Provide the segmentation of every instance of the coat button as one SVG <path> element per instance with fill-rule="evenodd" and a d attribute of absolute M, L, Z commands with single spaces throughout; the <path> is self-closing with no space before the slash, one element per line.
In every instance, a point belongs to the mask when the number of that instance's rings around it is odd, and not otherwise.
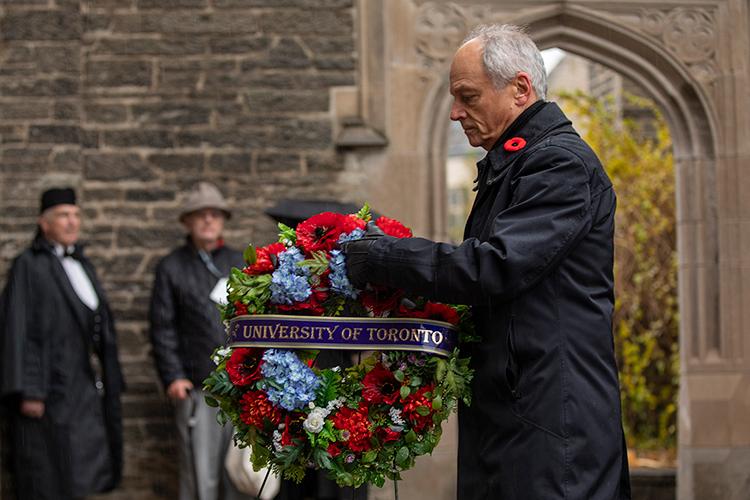
<path fill-rule="evenodd" d="M 97 343 L 100 341 L 101 337 L 98 333 L 97 333 L 93 335 L 93 341 Z"/>
<path fill-rule="evenodd" d="M 99 324 L 95 324 L 93 328 L 94 332 L 101 332 L 101 325 Z"/>
<path fill-rule="evenodd" d="M 102 319 L 100 314 L 96 314 L 94 317 L 94 322 L 97 324 L 101 323 Z"/>
<path fill-rule="evenodd" d="M 102 390 L 104 387 L 103 383 L 101 380 L 97 380 L 95 383 L 95 387 L 99 390 Z"/>

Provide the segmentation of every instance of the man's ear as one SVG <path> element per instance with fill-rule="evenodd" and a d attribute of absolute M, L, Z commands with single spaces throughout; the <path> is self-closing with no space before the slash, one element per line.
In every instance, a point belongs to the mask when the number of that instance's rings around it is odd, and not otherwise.
<path fill-rule="evenodd" d="M 46 233 L 49 227 L 49 224 L 46 217 L 46 214 L 39 215 L 37 220 L 37 224 L 41 230 L 43 234 Z"/>
<path fill-rule="evenodd" d="M 536 96 L 532 83 L 530 75 L 525 72 L 519 72 L 513 81 L 515 89 L 514 98 L 517 105 L 521 107 L 525 106 L 530 100 L 535 100 Z"/>

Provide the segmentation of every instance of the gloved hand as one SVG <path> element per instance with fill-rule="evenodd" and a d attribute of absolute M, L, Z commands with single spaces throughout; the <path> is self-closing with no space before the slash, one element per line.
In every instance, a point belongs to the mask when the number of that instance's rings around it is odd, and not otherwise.
<path fill-rule="evenodd" d="M 341 245 L 342 250 L 346 257 L 347 275 L 350 282 L 356 289 L 364 289 L 368 281 L 368 252 L 371 246 L 379 239 L 385 235 L 380 228 L 379 228 L 371 221 L 367 225 L 365 234 L 363 238 L 346 242 Z"/>

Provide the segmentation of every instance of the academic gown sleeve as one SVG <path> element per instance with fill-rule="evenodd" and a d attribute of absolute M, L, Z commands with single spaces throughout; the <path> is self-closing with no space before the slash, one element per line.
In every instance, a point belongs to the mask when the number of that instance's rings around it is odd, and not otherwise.
<path fill-rule="evenodd" d="M 381 237 L 368 250 L 368 272 L 373 283 L 392 286 L 442 302 L 464 304 L 481 304 L 489 298 L 509 299 L 531 288 L 570 251 L 591 226 L 591 199 L 589 174 L 582 160 L 572 152 L 558 146 L 549 146 L 531 155 L 512 181 L 512 197 L 507 208 L 494 215 L 489 237 L 485 240 L 470 237 L 458 246 L 419 238 L 405 238 Z"/>
<path fill-rule="evenodd" d="M 44 400 L 47 393 L 47 379 L 45 371 L 47 365 L 44 361 L 47 347 L 38 328 L 34 328 L 33 317 L 38 314 L 37 305 L 41 298 L 33 296 L 33 267 L 28 255 L 21 255 L 14 262 L 8 275 L 8 279 L 0 300 L 0 326 L 2 367 L 0 373 L 2 378 L 0 395 L 4 397 L 13 394 L 18 394 L 23 399 L 35 399 Z"/>

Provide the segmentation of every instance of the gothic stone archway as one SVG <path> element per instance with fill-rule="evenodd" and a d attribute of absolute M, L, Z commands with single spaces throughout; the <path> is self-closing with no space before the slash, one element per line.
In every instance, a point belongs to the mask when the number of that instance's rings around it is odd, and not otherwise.
<path fill-rule="evenodd" d="M 750 252 L 740 252 L 750 246 L 750 198 L 742 190 L 750 187 L 750 118 L 747 112 L 750 54 L 748 5 L 744 0 L 607 2 L 599 0 L 514 2 L 480 1 L 360 0 L 358 5 L 360 50 L 360 86 L 334 92 L 334 113 L 341 119 L 335 131 L 341 148 L 350 148 L 344 182 L 366 173 L 372 181 L 355 192 L 411 224 L 421 234 L 439 238 L 444 235 L 443 173 L 446 117 L 448 113 L 447 75 L 450 58 L 465 33 L 475 24 L 493 22 L 525 23 L 541 48 L 557 46 L 614 69 L 640 84 L 660 105 L 669 121 L 675 145 L 681 326 L 681 374 L 678 494 L 680 499 L 744 499 L 750 486 L 750 336 L 742 328 L 750 319 Z"/>

